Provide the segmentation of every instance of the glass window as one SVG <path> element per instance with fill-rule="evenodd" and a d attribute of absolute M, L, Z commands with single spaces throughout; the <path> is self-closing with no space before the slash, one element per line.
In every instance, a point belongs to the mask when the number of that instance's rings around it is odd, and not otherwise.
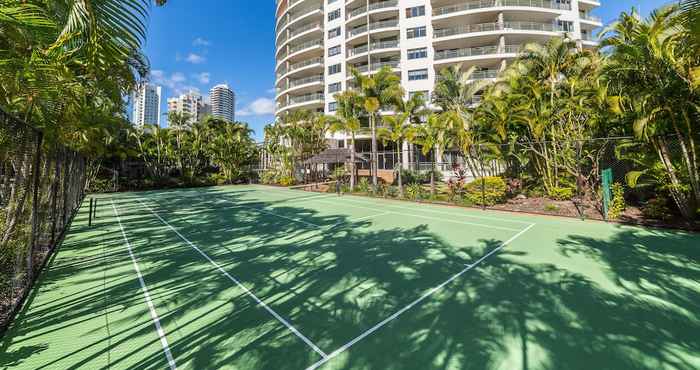
<path fill-rule="evenodd" d="M 422 69 L 418 70 L 414 70 L 408 71 L 408 80 L 410 81 L 419 80 L 423 80 L 428 79 L 428 70 L 426 69 Z"/>
<path fill-rule="evenodd" d="M 426 35 L 426 29 L 425 25 L 420 27 L 412 28 L 407 29 L 407 38 L 410 39 L 414 38 L 425 37 Z"/>
<path fill-rule="evenodd" d="M 407 57 L 409 60 L 414 59 L 418 59 L 427 58 L 427 48 L 423 47 L 425 48 L 409 49 L 407 52 Z"/>
<path fill-rule="evenodd" d="M 415 6 L 417 7 L 406 8 L 406 17 L 409 18 L 423 16 L 425 15 L 425 6 Z"/>

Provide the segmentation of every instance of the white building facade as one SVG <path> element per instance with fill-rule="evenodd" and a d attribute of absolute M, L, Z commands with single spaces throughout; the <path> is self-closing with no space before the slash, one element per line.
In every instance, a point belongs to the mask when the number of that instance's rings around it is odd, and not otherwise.
<path fill-rule="evenodd" d="M 195 91 L 189 91 L 188 93 L 180 95 L 179 97 L 169 98 L 168 101 L 168 110 L 189 115 L 188 123 L 193 124 L 198 121 L 202 120 L 204 116 L 211 114 L 211 107 L 205 100 L 201 94 Z"/>
<path fill-rule="evenodd" d="M 214 117 L 227 120 L 231 122 L 235 122 L 235 93 L 225 84 L 220 84 L 213 87 L 210 91 L 211 115 Z"/>
<path fill-rule="evenodd" d="M 593 30 L 603 25 L 601 21 L 590 13 L 601 4 L 594 0 L 305 0 L 278 0 L 276 13 L 276 113 L 278 117 L 298 109 L 303 109 L 331 114 L 336 110 L 333 95 L 348 88 L 352 76 L 350 70 L 351 66 L 364 73 L 373 73 L 388 64 L 399 77 L 408 94 L 419 92 L 430 95 L 437 75 L 442 68 L 461 62 L 464 70 L 476 65 L 475 78 L 492 78 L 514 58 L 522 45 L 532 42 L 543 42 L 554 37 L 568 36 L 579 41 L 583 48 L 597 45 L 592 39 Z M 343 135 L 336 135 L 335 139 L 343 139 Z"/>
<path fill-rule="evenodd" d="M 132 97 L 132 122 L 135 126 L 154 125 L 160 126 L 161 122 L 161 111 L 160 107 L 161 103 L 161 96 L 162 88 L 156 85 L 147 83 L 142 83 L 137 88 Z"/>

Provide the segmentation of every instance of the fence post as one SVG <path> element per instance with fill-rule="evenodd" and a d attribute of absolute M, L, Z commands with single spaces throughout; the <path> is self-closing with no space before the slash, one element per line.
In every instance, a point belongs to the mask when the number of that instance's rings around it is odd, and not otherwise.
<path fill-rule="evenodd" d="M 485 188 L 485 177 L 484 168 L 483 157 L 481 149 L 481 145 L 479 145 L 478 148 L 478 154 L 480 165 L 481 179 L 482 201 L 482 210 L 486 210 Z"/>
<path fill-rule="evenodd" d="M 33 254 L 37 240 L 38 227 L 39 197 L 40 176 L 39 169 L 41 165 L 41 148 L 43 140 L 43 133 L 39 132 L 37 137 L 36 152 L 32 174 L 33 178 L 32 191 L 32 204 L 31 227 L 31 231 L 28 255 L 27 258 L 27 284 L 30 284 L 33 277 Z"/>

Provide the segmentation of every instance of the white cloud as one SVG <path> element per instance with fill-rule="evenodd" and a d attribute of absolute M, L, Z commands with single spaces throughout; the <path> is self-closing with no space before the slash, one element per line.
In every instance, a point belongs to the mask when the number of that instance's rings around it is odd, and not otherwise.
<path fill-rule="evenodd" d="M 187 57 L 184 59 L 188 62 L 194 64 L 200 64 L 205 62 L 206 60 L 206 58 L 200 55 L 193 53 L 189 53 Z"/>
<path fill-rule="evenodd" d="M 210 41 L 200 37 L 196 37 L 198 38 L 194 39 L 192 45 L 195 46 L 210 46 L 211 44 L 211 42 Z"/>
<path fill-rule="evenodd" d="M 151 82 L 169 88 L 172 92 L 173 96 L 177 96 L 192 90 L 199 91 L 199 87 L 187 83 L 187 77 L 181 72 L 175 72 L 169 75 L 161 70 L 152 70 L 150 77 Z"/>
<path fill-rule="evenodd" d="M 209 84 L 211 75 L 210 74 L 209 72 L 203 72 L 193 75 L 193 77 L 201 84 Z"/>
<path fill-rule="evenodd" d="M 269 94 L 275 94 L 276 92 L 276 88 L 274 87 L 272 88 L 271 88 L 265 91 Z"/>
<path fill-rule="evenodd" d="M 236 112 L 236 115 L 241 116 L 253 116 L 270 115 L 275 113 L 275 103 L 273 99 L 265 98 L 258 98 L 241 110 Z"/>

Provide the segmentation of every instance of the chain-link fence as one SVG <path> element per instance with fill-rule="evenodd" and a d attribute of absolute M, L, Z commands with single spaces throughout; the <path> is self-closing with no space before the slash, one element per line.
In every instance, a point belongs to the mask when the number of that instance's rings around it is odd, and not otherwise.
<path fill-rule="evenodd" d="M 359 150 L 353 153 L 349 148 L 328 149 L 320 153 L 299 155 L 273 155 L 262 150 L 256 169 L 263 184 L 292 185 L 339 181 L 344 192 L 350 192 L 350 181 L 355 180 L 351 191 L 377 196 L 443 202 L 475 207 L 585 218 L 616 220 L 635 223 L 669 224 L 679 212 L 672 188 L 683 190 L 688 181 L 682 169 L 682 151 L 680 139 L 668 137 L 647 141 L 640 141 L 630 137 L 616 137 L 584 140 L 517 142 L 502 145 L 492 144 L 473 145 L 467 150 L 430 150 L 425 152 L 415 145 L 405 145 L 403 150 L 391 150 L 374 153 Z M 674 169 L 678 182 L 675 186 L 669 178 L 669 168 Z M 314 190 L 338 191 L 335 187 L 323 187 L 313 186 Z M 379 186 L 373 187 L 372 173 L 376 172 Z M 610 177 L 607 183 L 602 180 L 605 174 Z M 372 163 L 376 163 L 376 171 L 372 171 Z"/>
<path fill-rule="evenodd" d="M 29 291 L 38 273 L 70 224 L 73 216 L 83 198 L 86 179 L 86 161 L 81 155 L 65 147 L 45 141 L 41 132 L 0 110 L 0 333 L 4 330 L 10 318 L 19 307 Z"/>

